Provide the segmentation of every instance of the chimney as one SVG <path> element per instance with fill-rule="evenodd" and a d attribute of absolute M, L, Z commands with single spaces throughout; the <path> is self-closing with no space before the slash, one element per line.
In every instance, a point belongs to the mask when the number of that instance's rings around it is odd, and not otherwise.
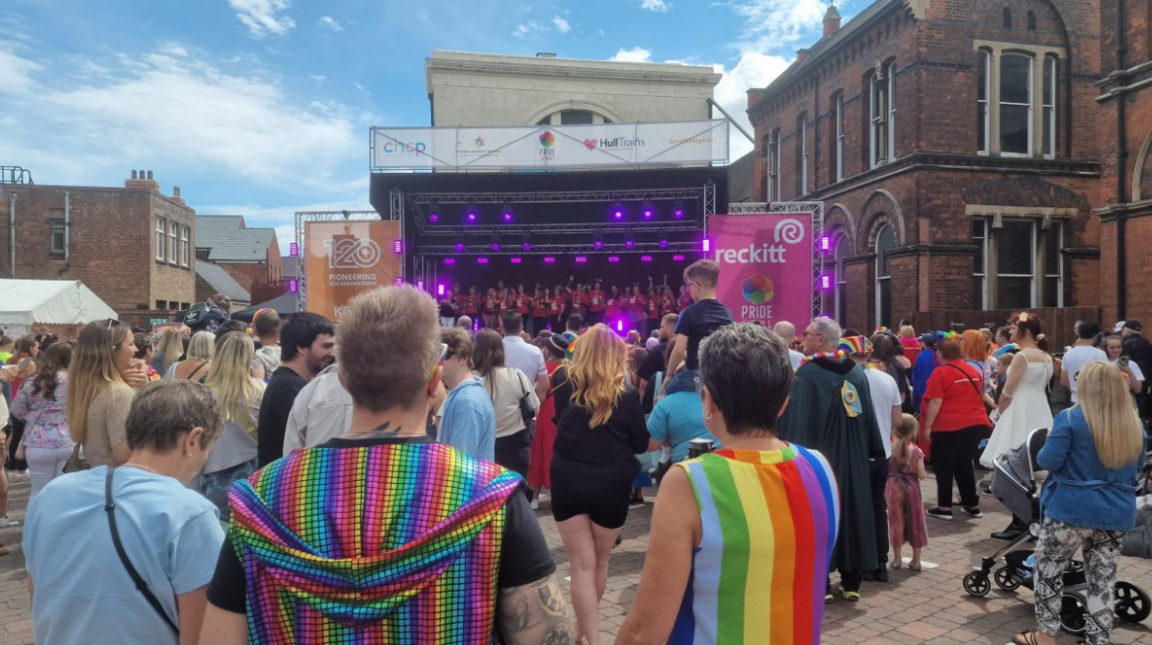
<path fill-rule="evenodd" d="M 823 19 L 823 37 L 827 38 L 835 33 L 840 29 L 841 23 L 841 17 L 834 4 L 830 4 L 828 9 Z"/>
<path fill-rule="evenodd" d="M 798 64 L 802 64 L 809 58 L 810 50 L 806 48 L 804 48 L 797 50 L 796 59 Z"/>
<path fill-rule="evenodd" d="M 151 170 L 133 170 L 131 173 L 131 178 L 125 181 L 125 188 L 133 190 L 145 190 L 159 194 L 160 190 L 159 183 L 153 179 L 153 174 Z"/>
<path fill-rule="evenodd" d="M 174 185 L 173 190 L 172 200 L 179 203 L 179 204 L 184 205 L 185 201 L 182 197 L 180 187 Z"/>

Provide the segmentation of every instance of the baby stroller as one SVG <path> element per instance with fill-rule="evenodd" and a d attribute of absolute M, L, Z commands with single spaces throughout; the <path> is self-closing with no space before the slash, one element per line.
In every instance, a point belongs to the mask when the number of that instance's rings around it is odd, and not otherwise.
<path fill-rule="evenodd" d="M 1029 531 L 988 557 L 982 557 L 978 568 L 963 579 L 963 587 L 970 596 L 983 597 L 991 590 L 990 576 L 1002 590 L 1013 591 L 1021 586 L 1034 590 L 1034 580 L 1032 562 L 1033 551 L 1019 548 L 1027 541 L 1038 536 L 1041 521 L 1040 504 L 1040 487 L 1035 480 L 1036 456 L 1044 445 L 1048 432 L 1047 427 L 1031 431 L 1026 442 L 995 459 L 991 488 L 993 495 L 1017 516 L 1029 520 Z M 1063 600 L 1060 619 L 1062 630 L 1074 635 L 1082 635 L 1086 627 L 1087 606 L 1084 591 L 1087 585 L 1082 561 L 1072 560 L 1063 575 Z M 1143 622 L 1152 613 L 1152 600 L 1144 590 L 1130 582 L 1118 580 L 1114 586 L 1115 612 L 1120 620 L 1131 623 Z"/>

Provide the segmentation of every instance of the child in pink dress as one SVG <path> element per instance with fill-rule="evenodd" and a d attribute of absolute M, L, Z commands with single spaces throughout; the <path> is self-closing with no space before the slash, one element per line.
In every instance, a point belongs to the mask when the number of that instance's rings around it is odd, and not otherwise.
<path fill-rule="evenodd" d="M 912 546 L 912 558 L 909 568 L 915 571 L 921 571 L 921 550 L 928 542 L 926 516 L 921 497 L 920 481 L 926 478 L 923 452 L 917 445 L 918 423 L 915 417 L 904 413 L 901 424 L 892 440 L 892 455 L 885 493 L 889 511 L 889 534 L 893 552 L 893 569 L 900 569 L 903 565 L 901 554 L 902 546 L 906 543 Z"/>

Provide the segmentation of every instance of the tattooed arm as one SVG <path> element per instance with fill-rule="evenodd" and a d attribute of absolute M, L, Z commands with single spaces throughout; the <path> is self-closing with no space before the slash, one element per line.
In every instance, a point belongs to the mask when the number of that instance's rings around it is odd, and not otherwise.
<path fill-rule="evenodd" d="M 498 599 L 498 622 L 505 641 L 508 645 L 571 645 L 573 641 L 573 627 L 567 601 L 553 574 L 538 581 L 522 586 L 500 589 Z"/>

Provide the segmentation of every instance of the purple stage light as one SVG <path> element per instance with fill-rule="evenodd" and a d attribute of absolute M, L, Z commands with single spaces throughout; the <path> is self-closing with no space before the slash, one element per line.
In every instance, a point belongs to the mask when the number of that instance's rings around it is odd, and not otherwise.
<path fill-rule="evenodd" d="M 603 240 L 599 239 L 594 240 L 594 249 L 597 250 L 602 250 L 603 246 Z"/>
<path fill-rule="evenodd" d="M 396 287 L 400 287 L 404 285 L 404 281 L 403 277 L 399 276 L 395 279 L 394 283 Z"/>
<path fill-rule="evenodd" d="M 831 281 L 831 277 L 825 274 L 820 277 L 820 285 L 821 289 L 826 291 L 831 290 L 832 286 Z"/>
<path fill-rule="evenodd" d="M 613 215 L 613 220 L 620 221 L 624 219 L 625 213 L 623 206 L 618 204 L 619 205 L 614 206 L 612 213 Z"/>
<path fill-rule="evenodd" d="M 664 249 L 668 247 L 668 241 L 667 239 L 662 237 L 659 241 L 659 248 Z"/>
<path fill-rule="evenodd" d="M 290 243 L 290 257 L 299 257 L 299 247 L 298 243 L 292 242 L 294 243 Z"/>
<path fill-rule="evenodd" d="M 394 239 L 393 250 L 395 254 L 403 254 L 403 240 L 399 238 Z"/>
<path fill-rule="evenodd" d="M 457 242 L 454 246 L 454 250 L 457 252 L 462 252 L 465 250 L 465 246 L 463 242 Z"/>
<path fill-rule="evenodd" d="M 294 293 L 298 292 L 298 280 L 294 279 L 290 279 L 288 282 L 288 290 L 290 293 Z"/>
<path fill-rule="evenodd" d="M 511 259 L 511 263 L 514 264 L 521 264 L 523 260 L 519 257 L 512 257 Z"/>
<path fill-rule="evenodd" d="M 488 264 L 490 260 L 486 257 L 478 257 L 477 259 L 477 263 L 480 264 Z"/>
<path fill-rule="evenodd" d="M 587 262 L 587 257 L 585 256 L 576 256 L 575 258 L 575 262 L 581 264 L 583 264 Z"/>
<path fill-rule="evenodd" d="M 437 295 L 440 296 L 444 296 L 445 294 L 445 285 L 440 283 L 437 287 Z"/>
<path fill-rule="evenodd" d="M 654 215 L 654 211 L 649 207 L 643 210 L 643 215 L 644 219 L 648 220 L 652 219 Z"/>
<path fill-rule="evenodd" d="M 674 218 L 678 220 L 683 219 L 685 212 L 683 208 L 678 207 L 674 209 L 673 214 L 674 214 Z"/>
<path fill-rule="evenodd" d="M 435 212 L 433 212 L 429 214 L 429 221 L 432 223 L 438 223 L 440 218 L 439 214 Z"/>
<path fill-rule="evenodd" d="M 646 256 L 641 256 L 640 260 L 643 262 L 651 262 L 653 261 L 652 256 L 644 255 Z"/>
<path fill-rule="evenodd" d="M 825 252 L 829 252 L 831 249 L 831 240 L 829 236 L 822 236 L 820 239 L 820 247 L 821 251 Z"/>
<path fill-rule="evenodd" d="M 625 247 L 629 250 L 633 249 L 634 245 L 634 240 L 630 238 L 628 238 L 625 242 Z"/>
<path fill-rule="evenodd" d="M 444 259 L 444 264 L 447 265 L 455 265 L 456 263 L 456 259 L 454 258 L 450 257 Z"/>
<path fill-rule="evenodd" d="M 505 210 L 502 215 L 503 220 L 505 223 L 509 223 L 513 221 L 513 212 L 510 210 Z"/>
<path fill-rule="evenodd" d="M 618 256 L 609 256 L 608 261 L 610 263 L 619 263 L 620 259 Z"/>
<path fill-rule="evenodd" d="M 556 262 L 555 258 L 550 256 L 546 256 L 543 260 L 545 264 L 553 264 Z"/>
<path fill-rule="evenodd" d="M 478 216 L 477 212 L 473 210 L 469 210 L 466 215 L 466 220 L 469 224 L 474 223 L 478 220 Z"/>
<path fill-rule="evenodd" d="M 705 254 L 711 252 L 711 240 L 708 238 L 704 238 L 702 241 L 702 250 Z"/>
<path fill-rule="evenodd" d="M 617 324 L 617 331 L 619 332 L 623 332 L 624 330 L 623 325 L 623 321 L 618 319 Z"/>
<path fill-rule="evenodd" d="M 678 254 L 673 256 L 673 261 L 684 261 L 685 257 L 686 256 Z"/>
<path fill-rule="evenodd" d="M 501 247 L 501 246 L 500 242 L 496 241 L 492 242 L 491 247 L 493 251 L 500 251 Z"/>

